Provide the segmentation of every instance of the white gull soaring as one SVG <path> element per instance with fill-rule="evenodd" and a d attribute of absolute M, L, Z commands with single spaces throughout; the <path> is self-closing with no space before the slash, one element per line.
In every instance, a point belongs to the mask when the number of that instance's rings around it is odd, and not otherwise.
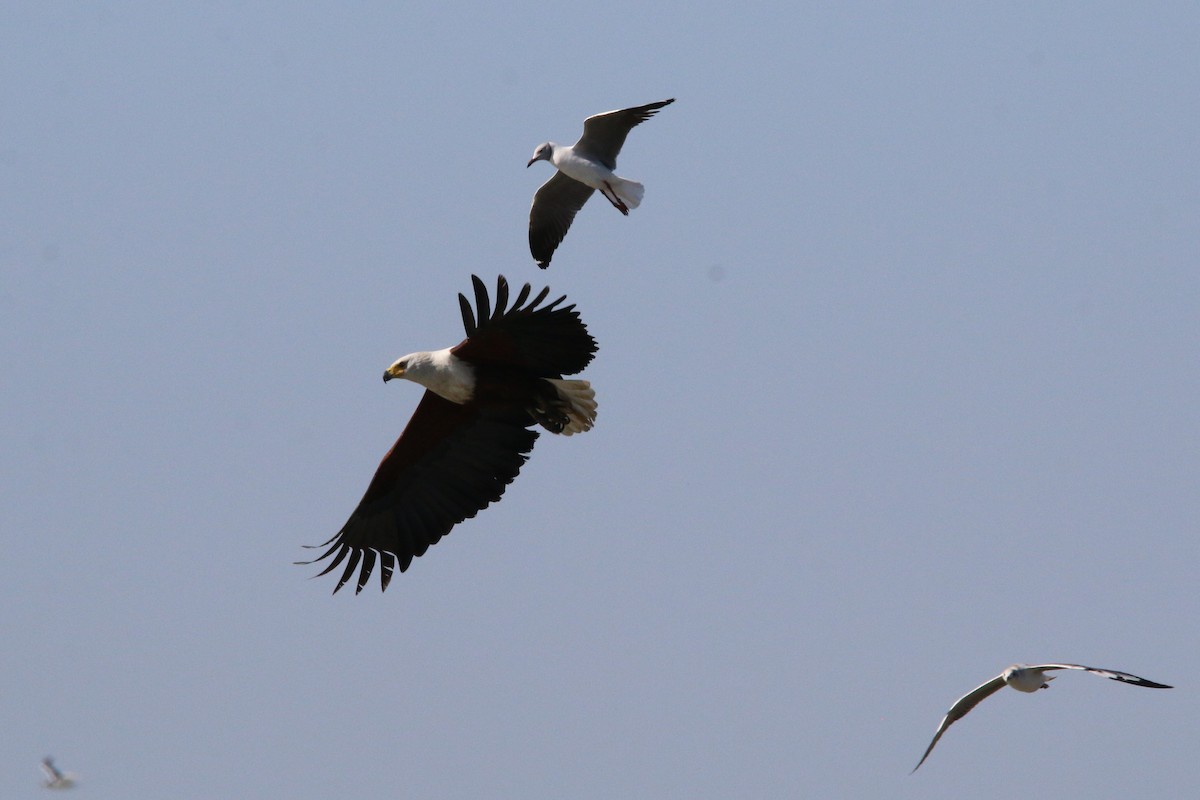
<path fill-rule="evenodd" d="M 998 676 L 986 682 L 957 700 L 942 720 L 930 744 L 913 772 L 925 761 L 940 738 L 952 723 L 964 716 L 983 700 L 1007 685 L 1021 692 L 1032 693 L 1049 687 L 1049 682 L 1055 678 L 1044 674 L 1049 671 L 1063 669 L 1082 670 L 1117 681 L 1150 688 L 1174 688 L 1123 672 L 1095 668 L 1074 664 L 1057 664 L 1023 665 L 1010 665 Z"/>
<path fill-rule="evenodd" d="M 534 197 L 530 211 L 529 238 L 531 253 L 541 269 L 547 267 L 555 250 L 565 236 L 576 214 L 593 192 L 598 189 L 622 214 L 628 215 L 629 209 L 638 207 L 644 195 L 643 184 L 615 176 L 616 159 L 630 130 L 673 102 L 673 98 L 667 100 L 590 116 L 585 120 L 583 136 L 572 146 L 562 146 L 550 141 L 539 145 L 526 167 L 540 160 L 550 161 L 557 169 L 554 176 L 539 188 Z"/>

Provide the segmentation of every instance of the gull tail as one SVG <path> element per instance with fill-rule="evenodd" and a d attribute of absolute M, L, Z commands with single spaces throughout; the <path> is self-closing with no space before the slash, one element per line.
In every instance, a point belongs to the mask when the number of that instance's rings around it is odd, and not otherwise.
<path fill-rule="evenodd" d="M 609 182 L 618 198 L 630 209 L 637 208 L 643 200 L 645 191 L 643 184 L 638 182 L 621 178 L 614 176 L 615 180 Z"/>

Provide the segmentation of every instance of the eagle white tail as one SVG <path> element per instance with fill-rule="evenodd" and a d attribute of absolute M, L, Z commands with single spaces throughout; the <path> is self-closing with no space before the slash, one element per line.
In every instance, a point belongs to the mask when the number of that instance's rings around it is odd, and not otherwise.
<path fill-rule="evenodd" d="M 597 407 L 594 392 L 589 382 L 585 380 L 548 379 L 547 381 L 554 386 L 559 397 L 566 406 L 565 411 L 570 420 L 569 424 L 560 432 L 564 435 L 569 435 L 590 430 L 595 422 Z"/>

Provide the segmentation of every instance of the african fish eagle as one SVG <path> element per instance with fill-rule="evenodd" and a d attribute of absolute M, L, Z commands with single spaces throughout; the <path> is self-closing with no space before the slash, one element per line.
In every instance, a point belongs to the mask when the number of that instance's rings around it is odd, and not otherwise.
<path fill-rule="evenodd" d="M 501 498 L 506 486 L 514 480 L 538 437 L 535 424 L 555 433 L 569 435 L 592 428 L 597 406 L 589 381 L 562 379 L 585 369 L 598 348 L 572 304 L 563 306 L 565 296 L 543 305 L 550 289 L 544 288 L 530 301 L 531 286 L 526 283 L 508 308 L 509 286 L 503 275 L 498 278 L 494 311 L 490 310 L 487 288 L 478 277 L 472 276 L 476 306 L 475 314 L 466 296 L 458 295 L 467 338 L 455 346 L 438 351 L 413 353 L 396 360 L 382 375 L 385 382 L 398 377 L 419 383 L 427 389 L 407 426 L 379 466 L 360 503 L 340 531 L 320 547 L 330 547 L 311 563 L 334 557 L 319 575 L 325 575 L 348 559 L 335 593 L 358 571 L 356 594 L 362 590 L 379 560 L 382 589 L 386 589 L 396 568 L 403 572 L 456 525 Z"/>

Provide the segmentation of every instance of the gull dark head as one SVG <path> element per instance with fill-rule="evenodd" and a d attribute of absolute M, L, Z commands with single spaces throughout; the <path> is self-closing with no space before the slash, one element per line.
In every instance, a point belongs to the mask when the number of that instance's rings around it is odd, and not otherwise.
<path fill-rule="evenodd" d="M 537 147 L 527 164 L 527 168 L 537 161 L 542 160 L 551 161 L 554 147 L 553 143 L 549 142 L 545 142 Z"/>

